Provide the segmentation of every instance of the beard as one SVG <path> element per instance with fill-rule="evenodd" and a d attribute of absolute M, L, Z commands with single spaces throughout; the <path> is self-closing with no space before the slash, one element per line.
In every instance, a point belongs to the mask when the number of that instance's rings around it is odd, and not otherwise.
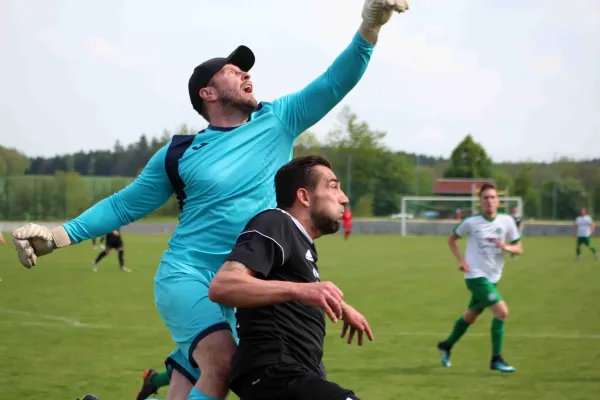
<path fill-rule="evenodd" d="M 230 93 L 220 92 L 220 98 L 221 104 L 228 107 L 239 111 L 244 114 L 250 115 L 254 111 L 256 110 L 258 103 L 254 98 L 244 98 L 237 93 Z"/>
<path fill-rule="evenodd" d="M 315 228 L 323 235 L 331 234 L 335 233 L 339 230 L 340 226 L 340 222 L 321 211 L 315 211 L 311 213 L 311 218 Z"/>

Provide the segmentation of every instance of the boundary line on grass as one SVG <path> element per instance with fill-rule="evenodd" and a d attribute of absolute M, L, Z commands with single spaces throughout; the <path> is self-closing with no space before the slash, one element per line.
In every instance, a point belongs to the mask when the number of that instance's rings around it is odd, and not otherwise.
<path fill-rule="evenodd" d="M 83 323 L 79 321 L 68 317 L 34 313 L 16 310 L 0 308 L 0 313 L 28 317 L 38 318 L 55 322 L 37 321 L 0 321 L 0 325 L 40 326 L 41 327 L 102 329 L 117 330 L 153 330 L 157 331 L 167 330 L 153 326 L 118 326 L 102 324 L 93 324 Z M 508 332 L 505 336 L 509 337 L 531 339 L 563 339 L 586 340 L 600 340 L 600 334 L 555 333 L 542 334 L 532 333 L 512 333 Z M 403 331 L 395 332 L 383 332 L 378 334 L 375 332 L 374 337 L 386 337 L 415 336 L 418 337 L 443 337 L 445 333 L 425 331 L 415 331 L 411 332 Z M 489 334 L 472 332 L 467 335 L 470 337 L 489 337 Z M 326 332 L 328 336 L 339 336 L 340 331 L 328 330 Z"/>

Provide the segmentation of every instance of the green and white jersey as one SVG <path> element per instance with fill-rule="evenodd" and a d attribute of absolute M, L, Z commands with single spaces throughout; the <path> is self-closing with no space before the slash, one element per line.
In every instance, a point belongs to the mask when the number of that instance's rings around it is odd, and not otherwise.
<path fill-rule="evenodd" d="M 511 216 L 503 214 L 498 214 L 495 219 L 489 220 L 480 215 L 471 216 L 466 218 L 454 228 L 454 234 L 459 237 L 467 237 L 467 242 L 465 256 L 465 260 L 469 266 L 470 271 L 464 274 L 466 279 L 485 277 L 491 282 L 495 283 L 499 281 L 501 277 L 504 264 L 504 253 L 494 242 L 495 238 L 504 242 L 517 243 L 520 239 L 520 234 L 515 222 Z"/>
<path fill-rule="evenodd" d="M 577 236 L 580 237 L 590 237 L 591 235 L 591 227 L 593 223 L 592 218 L 588 215 L 584 215 L 586 216 L 581 216 L 577 217 L 575 223 L 577 226 Z"/>

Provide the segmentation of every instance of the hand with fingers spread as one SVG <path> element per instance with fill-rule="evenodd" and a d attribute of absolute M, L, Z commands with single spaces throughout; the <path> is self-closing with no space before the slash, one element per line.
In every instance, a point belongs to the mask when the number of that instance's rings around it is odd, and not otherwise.
<path fill-rule="evenodd" d="M 341 337 L 344 338 L 350 326 L 350 332 L 346 343 L 351 344 L 355 334 L 358 332 L 358 345 L 362 347 L 364 333 L 366 333 L 369 340 L 372 342 L 374 339 L 371 329 L 365 317 L 352 307 L 344 303 L 343 306 L 343 319 L 344 323 L 342 328 Z"/>
<path fill-rule="evenodd" d="M 305 305 L 322 308 L 333 322 L 336 323 L 343 315 L 342 305 L 343 294 L 341 290 L 331 282 L 315 282 L 313 283 L 303 283 L 299 285 L 300 290 L 297 292 L 298 301 Z"/>

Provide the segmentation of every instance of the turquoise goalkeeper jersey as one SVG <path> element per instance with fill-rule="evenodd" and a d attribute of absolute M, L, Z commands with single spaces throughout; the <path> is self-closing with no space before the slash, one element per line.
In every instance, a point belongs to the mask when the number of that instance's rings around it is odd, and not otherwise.
<path fill-rule="evenodd" d="M 374 48 L 357 33 L 349 45 L 324 73 L 303 89 L 270 102 L 261 102 L 247 123 L 235 128 L 222 128 L 211 126 L 195 135 L 176 135 L 152 157 L 141 173 L 130 185 L 96 204 L 78 217 L 63 225 L 74 243 L 99 236 L 144 217 L 164 204 L 174 193 L 177 197 L 180 207 L 179 222 L 163 256 L 163 262 L 184 265 L 190 268 L 205 268 L 216 271 L 234 246 L 237 237 L 251 217 L 263 210 L 275 206 L 274 177 L 277 170 L 292 158 L 294 141 L 300 134 L 323 118 L 358 82 L 365 71 Z"/>

